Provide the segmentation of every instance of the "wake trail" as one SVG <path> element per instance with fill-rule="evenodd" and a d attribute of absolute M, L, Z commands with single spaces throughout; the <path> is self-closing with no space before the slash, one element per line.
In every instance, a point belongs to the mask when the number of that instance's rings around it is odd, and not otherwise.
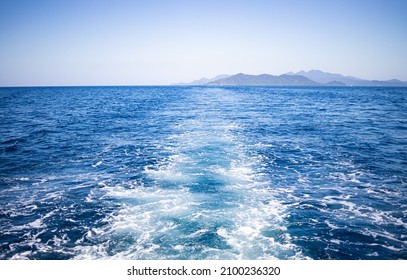
<path fill-rule="evenodd" d="M 292 243 L 285 224 L 286 207 L 273 196 L 273 189 L 265 174 L 261 172 L 260 162 L 252 148 L 244 143 L 244 128 L 239 122 L 220 113 L 224 107 L 240 103 L 239 96 L 223 89 L 200 89 L 199 94 L 191 95 L 193 107 L 189 113 L 189 117 L 173 125 L 173 133 L 166 138 L 162 146 L 168 156 L 160 159 L 157 163 L 145 166 L 143 175 L 149 185 L 134 184 L 130 189 L 119 185 L 102 185 L 107 197 L 120 201 L 120 210 L 106 218 L 107 226 L 88 233 L 101 241 L 97 244 L 92 246 L 78 246 L 79 258 L 164 259 L 288 259 L 305 258 L 299 248 Z"/>

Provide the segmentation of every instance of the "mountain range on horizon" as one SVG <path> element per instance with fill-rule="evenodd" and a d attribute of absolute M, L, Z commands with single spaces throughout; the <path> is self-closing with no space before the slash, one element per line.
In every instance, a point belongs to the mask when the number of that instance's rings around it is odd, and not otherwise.
<path fill-rule="evenodd" d="M 233 75 L 222 74 L 210 79 L 204 78 L 188 83 L 184 83 L 172 84 L 175 85 L 191 85 L 214 86 L 382 86 L 403 87 L 407 87 L 407 81 L 402 81 L 395 79 L 381 81 L 379 80 L 366 80 L 355 77 L 325 72 L 318 70 L 310 70 L 310 71 L 289 72 L 285 74 L 279 75 L 262 74 L 258 75 L 252 75 L 240 73 Z"/>
<path fill-rule="evenodd" d="M 198 80 L 194 80 L 194 81 L 187 83 L 178 83 L 174 85 L 204 85 L 214 81 L 230 77 L 232 75 L 222 74 L 220 75 L 215 76 L 217 77 L 209 78 L 202 78 Z"/>

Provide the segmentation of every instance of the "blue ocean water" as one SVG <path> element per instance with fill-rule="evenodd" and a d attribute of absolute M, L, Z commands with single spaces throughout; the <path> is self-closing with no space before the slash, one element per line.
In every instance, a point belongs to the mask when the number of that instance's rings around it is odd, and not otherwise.
<path fill-rule="evenodd" d="M 275 87 L 44 87 L 40 88 L 0 88 L 0 259 L 407 259 L 407 88 Z"/>

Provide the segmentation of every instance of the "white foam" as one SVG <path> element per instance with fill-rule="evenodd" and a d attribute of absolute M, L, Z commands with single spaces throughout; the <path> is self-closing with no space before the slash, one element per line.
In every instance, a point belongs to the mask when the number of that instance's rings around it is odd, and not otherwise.
<path fill-rule="evenodd" d="M 297 247 L 290 242 L 291 236 L 286 232 L 287 228 L 283 223 L 284 217 L 282 205 L 271 198 L 268 203 L 261 202 L 261 196 L 264 200 L 264 193 L 247 190 L 245 194 L 247 200 L 240 204 L 238 209 L 233 209 L 231 213 L 224 213 L 224 216 L 233 215 L 234 226 L 230 228 L 221 227 L 217 230 L 217 234 L 220 236 L 233 248 L 234 254 L 232 254 L 233 258 L 241 259 L 254 258 L 263 258 L 267 259 L 278 258 L 279 254 L 286 253 L 294 258 L 304 258 Z M 275 232 L 279 232 L 283 231 L 285 233 L 274 236 L 276 237 L 263 235 L 263 231 Z M 280 240 L 276 240 L 277 236 Z"/>
<path fill-rule="evenodd" d="M 31 180 L 27 177 L 20 177 L 22 178 L 18 178 L 18 180 L 23 181 L 27 181 Z"/>
<path fill-rule="evenodd" d="M 10 259 L 13 260 L 29 260 L 29 257 L 27 257 L 33 253 L 31 252 L 33 251 L 30 250 L 26 251 L 19 253 L 13 255 Z"/>
<path fill-rule="evenodd" d="M 39 228 L 44 227 L 43 220 L 41 217 L 40 219 L 38 219 L 32 222 L 27 224 L 28 227 L 31 228 Z"/>
<path fill-rule="evenodd" d="M 330 222 L 331 221 L 326 220 L 325 223 L 327 224 L 330 229 L 335 230 L 341 228 L 337 226 Z"/>
<path fill-rule="evenodd" d="M 210 231 L 207 229 L 201 229 L 191 234 L 186 236 L 188 238 L 193 238 L 199 236 L 208 232 Z"/>
<path fill-rule="evenodd" d="M 336 239 L 331 239 L 330 242 L 335 244 L 340 245 L 342 243 L 344 243 L 340 240 Z"/>
<path fill-rule="evenodd" d="M 185 248 L 185 246 L 177 244 L 177 245 L 174 246 L 174 249 L 179 251 L 183 251 Z"/>
<path fill-rule="evenodd" d="M 102 163 L 103 165 L 103 161 L 98 161 L 97 163 L 92 165 L 92 167 L 97 167 L 101 165 Z"/>

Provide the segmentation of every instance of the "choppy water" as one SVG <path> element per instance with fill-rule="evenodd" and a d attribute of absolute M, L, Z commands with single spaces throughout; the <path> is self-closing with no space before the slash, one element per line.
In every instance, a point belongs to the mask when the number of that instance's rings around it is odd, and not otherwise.
<path fill-rule="evenodd" d="M 139 259 L 407 259 L 407 88 L 310 88 L 236 87 L 53 87 L 49 88 L 0 88 L 0 259 L 93 259 L 98 258 Z"/>

